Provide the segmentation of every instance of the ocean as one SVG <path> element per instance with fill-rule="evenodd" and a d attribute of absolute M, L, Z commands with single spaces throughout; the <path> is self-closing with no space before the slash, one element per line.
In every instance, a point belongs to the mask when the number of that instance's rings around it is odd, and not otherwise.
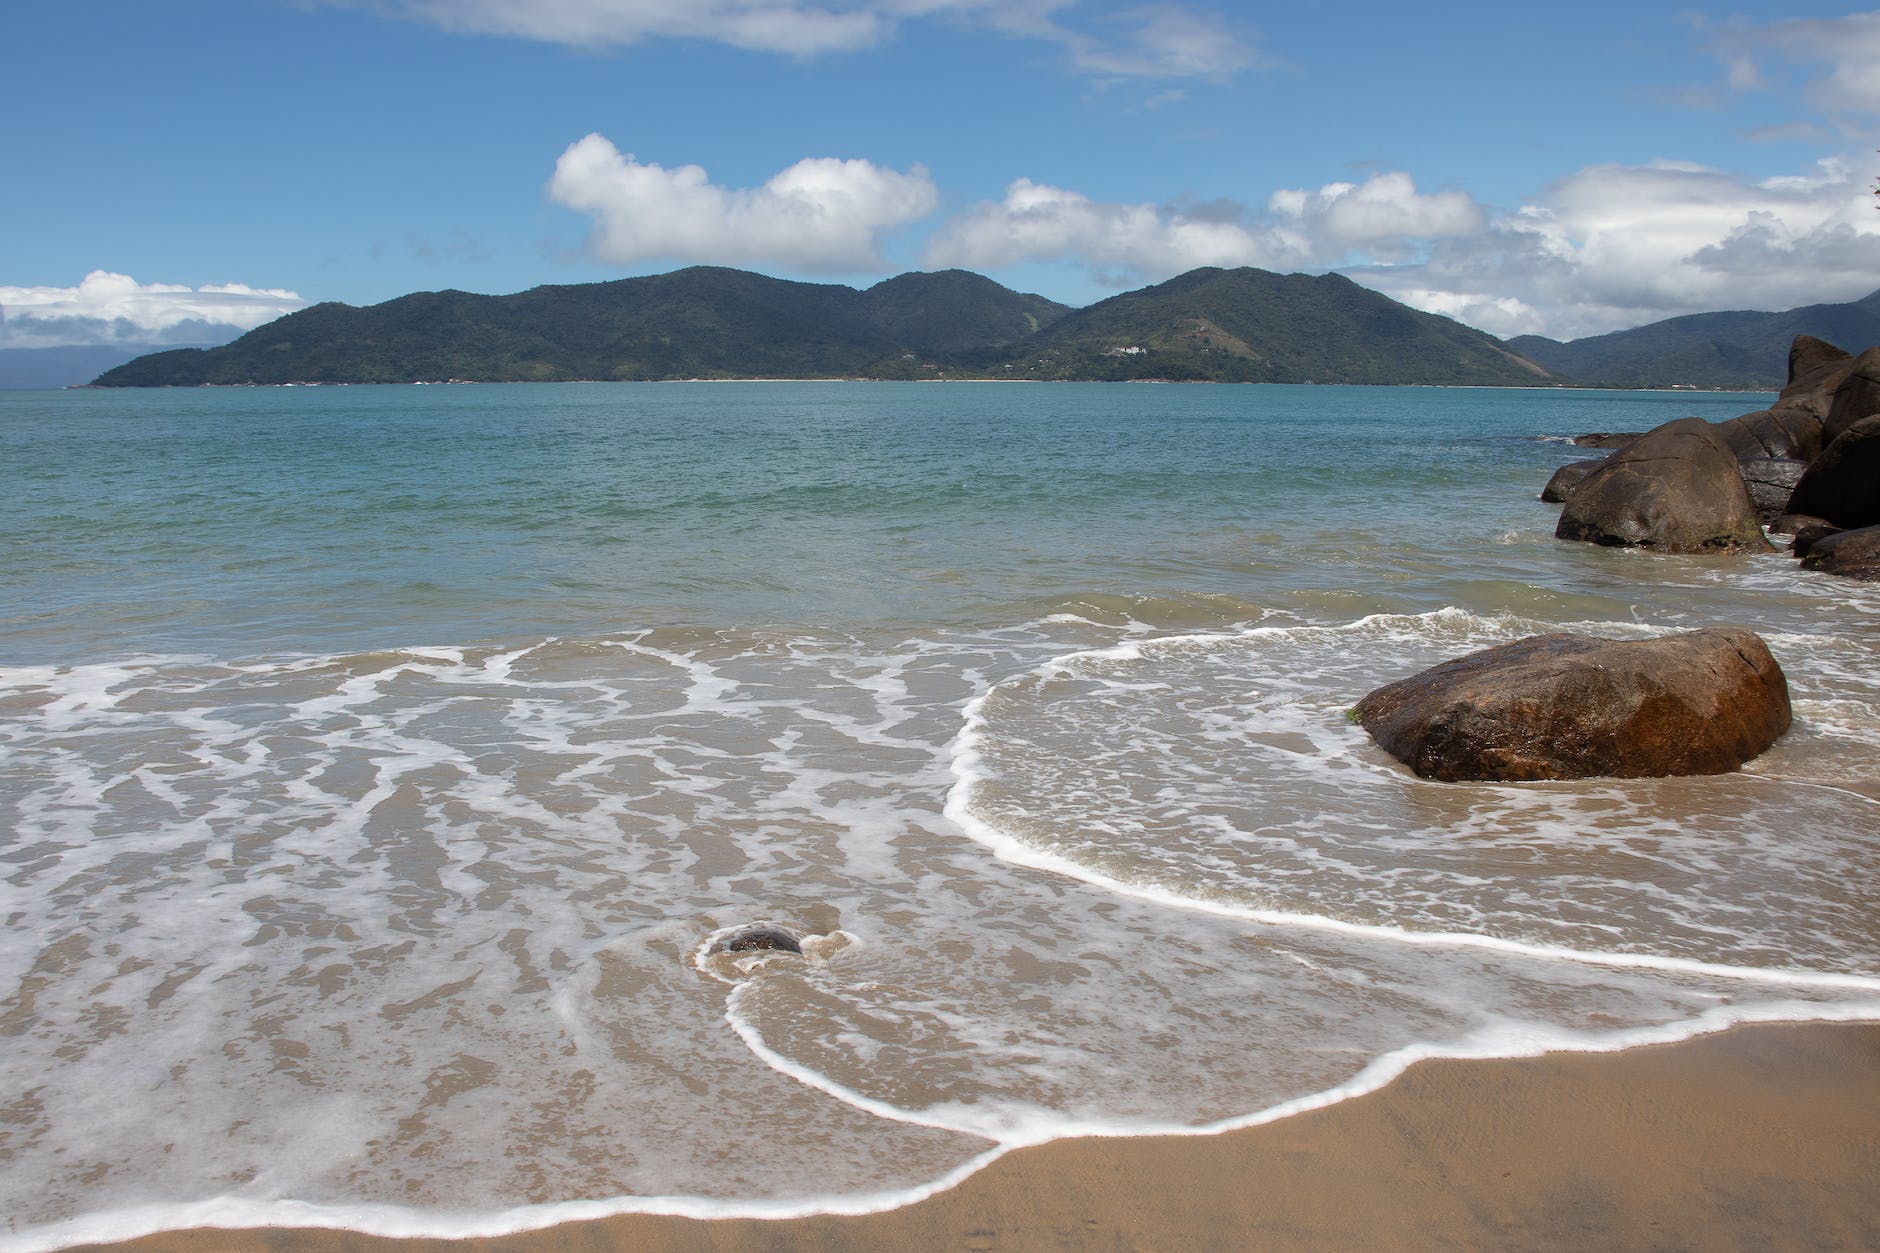
<path fill-rule="evenodd" d="M 36 1250 L 197 1224 L 320 1224 L 388 1234 L 485 1235 L 628 1211 L 724 1216 L 877 1211 L 931 1195 L 1014 1147 L 1075 1135 L 1208 1134 L 1374 1090 L 1416 1059 L 1618 1049 L 1762 1020 L 1880 1020 L 1880 589 L 1801 570 L 1786 556 L 1672 557 L 1558 542 L 1538 492 L 1577 434 L 1761 409 L 1768 395 L 1419 388 L 753 382 L 0 392 L 0 1250 Z M 1499 785 L 1419 782 L 1344 716 L 1365 692 L 1448 657 L 1545 630 L 1636 637 L 1730 621 L 1760 631 L 1789 676 L 1796 724 L 1770 752 L 1728 777 Z M 725 949 L 753 923 L 788 929 L 804 951 Z"/>

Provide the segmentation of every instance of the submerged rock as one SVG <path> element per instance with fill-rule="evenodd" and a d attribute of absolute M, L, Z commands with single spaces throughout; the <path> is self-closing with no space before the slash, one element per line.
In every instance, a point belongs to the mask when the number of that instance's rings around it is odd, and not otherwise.
<path fill-rule="evenodd" d="M 1639 437 L 1642 432 L 1594 432 L 1572 437 L 1571 443 L 1577 446 L 1607 449 L 1616 449 Z"/>
<path fill-rule="evenodd" d="M 731 936 L 723 943 L 723 952 L 742 952 L 772 950 L 801 954 L 802 950 L 801 942 L 797 936 L 782 927 L 769 924 L 756 924 L 745 927 Z"/>
<path fill-rule="evenodd" d="M 1865 581 L 1880 582 L 1880 524 L 1851 530 L 1840 531 L 1815 539 L 1803 553 L 1801 563 L 1804 567 L 1839 576 Z"/>
<path fill-rule="evenodd" d="M 1787 533 L 1792 536 L 1790 552 L 1798 558 L 1806 556 L 1815 544 L 1828 536 L 1839 533 L 1846 529 L 1828 521 L 1803 515 L 1785 515 L 1776 522 L 1783 524 Z"/>
<path fill-rule="evenodd" d="M 1425 779 L 1512 781 L 1604 776 L 1645 777 L 1727 773 L 1766 750 L 1791 723 L 1786 678 L 1760 637 L 1743 628 L 1715 628 L 1655 639 L 1624 641 L 1562 634 L 1537 636 L 1453 660 L 1371 692 L 1352 713 L 1380 745 Z"/>
<path fill-rule="evenodd" d="M 1735 457 L 1712 425 L 1699 418 L 1685 418 L 1661 425 L 1612 454 L 1568 494 L 1556 531 L 1557 537 L 1614 546 L 1646 547 L 1669 552 L 1768 550 L 1759 519 Z"/>

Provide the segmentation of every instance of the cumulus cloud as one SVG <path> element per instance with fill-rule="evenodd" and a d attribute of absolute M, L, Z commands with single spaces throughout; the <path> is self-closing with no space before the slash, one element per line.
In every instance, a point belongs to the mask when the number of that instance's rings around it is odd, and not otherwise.
<path fill-rule="evenodd" d="M 1880 75 L 1874 68 L 1880 64 L 1880 12 L 1862 12 L 1834 18 L 1793 18 L 1760 25 L 1736 25 L 1713 36 L 1712 50 L 1724 63 L 1731 88 L 1750 91 L 1769 85 L 1764 63 L 1776 58 L 1811 67 L 1826 66 L 1826 72 L 1815 77 L 1808 88 L 1809 99 L 1818 107 L 1832 114 L 1880 114 Z"/>
<path fill-rule="evenodd" d="M 549 184 L 549 194 L 558 203 L 594 219 L 590 248 L 599 259 L 619 264 L 662 261 L 771 266 L 824 273 L 879 272 L 889 268 L 879 249 L 883 232 L 930 214 L 939 202 L 934 183 L 922 166 L 903 173 L 862 160 L 812 158 L 799 161 L 754 189 L 728 189 L 711 183 L 705 170 L 693 164 L 670 169 L 638 161 L 598 134 L 590 134 L 563 151 Z"/>
<path fill-rule="evenodd" d="M 1729 309 L 1779 309 L 1860 298 L 1880 285 L 1880 214 L 1875 213 L 1867 180 L 1845 159 L 1829 159 L 1802 175 L 1755 180 L 1688 163 L 1661 162 L 1640 166 L 1600 165 L 1577 171 L 1478 232 L 1441 243 L 1419 264 L 1354 271 L 1354 276 L 1416 306 L 1449 314 L 1497 334 L 1537 332 L 1566 340 L 1689 313 Z"/>
<path fill-rule="evenodd" d="M 1061 46 L 1073 67 L 1089 74 L 1154 78 L 1225 77 L 1256 62 L 1255 49 L 1231 25 L 1210 12 L 1175 3 L 1149 3 L 1088 18 L 1076 0 L 718 0 L 529 0 L 382 0 L 398 12 L 455 31 L 524 38 L 579 47 L 626 46 L 665 39 L 690 39 L 800 57 L 857 50 L 882 43 L 912 23 L 937 20 L 1010 37 L 1041 40 Z M 333 3 L 368 3 L 372 0 L 328 0 Z"/>
<path fill-rule="evenodd" d="M 1119 286 L 1132 281 L 1158 281 L 1195 267 L 1252 265 L 1273 268 L 1321 265 L 1343 259 L 1360 247 L 1371 257 L 1412 255 L 1432 239 L 1479 230 L 1485 215 L 1463 192 L 1419 193 L 1410 175 L 1389 171 L 1361 183 L 1332 183 L 1315 190 L 1283 190 L 1270 197 L 1266 218 L 1256 219 L 1231 202 L 1216 201 L 1165 206 L 1097 202 L 1079 193 L 1022 179 L 1010 184 L 1002 201 L 975 206 L 942 229 L 931 242 L 925 259 L 929 265 L 997 269 L 1027 261 L 1069 260 L 1080 263 Z"/>
<path fill-rule="evenodd" d="M 259 289 L 242 284 L 178 285 L 140 283 L 130 276 L 97 270 L 88 274 L 75 288 L 0 286 L 0 347 L 47 347 L 98 344 L 121 344 L 129 346 L 220 342 L 307 305 L 296 292 L 279 289 Z"/>
<path fill-rule="evenodd" d="M 1269 210 L 1298 233 L 1312 239 L 1319 253 L 1361 247 L 1396 253 L 1417 241 L 1472 234 L 1485 225 L 1486 215 L 1467 193 L 1454 191 L 1420 194 L 1410 174 L 1394 171 L 1375 175 L 1362 184 L 1343 182 L 1328 184 L 1315 191 L 1283 190 L 1269 198 Z"/>

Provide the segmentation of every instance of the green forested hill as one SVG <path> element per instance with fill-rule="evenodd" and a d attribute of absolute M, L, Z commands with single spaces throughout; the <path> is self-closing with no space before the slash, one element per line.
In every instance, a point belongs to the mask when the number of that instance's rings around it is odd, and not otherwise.
<path fill-rule="evenodd" d="M 1231 381 L 1475 384 L 1551 382 L 1546 373 L 1485 335 L 1446 318 L 1417 312 L 1338 276 L 1278 275 L 1255 269 L 1204 269 L 1076 311 L 964 271 L 904 274 L 867 289 L 786 281 L 730 269 L 695 267 L 664 275 L 588 285 L 546 286 L 503 297 L 448 291 L 415 294 L 365 308 L 325 303 L 288 315 L 218 349 L 155 353 L 100 375 L 102 387 L 305 382 L 520 381 L 765 377 L 974 377 L 1084 379 L 1168 378 Z"/>
<path fill-rule="evenodd" d="M 489 381 L 603 380 L 751 376 L 810 377 L 859 373 L 907 346 L 879 322 L 857 290 L 842 286 L 790 282 L 730 269 L 697 267 L 663 275 L 587 285 L 543 286 L 505 297 L 451 291 L 414 294 L 365 308 L 323 303 L 276 320 L 217 350 L 152 355 L 100 376 L 99 385 L 126 386 L 306 382 L 398 382 L 466 379 Z M 1037 300 L 997 288 L 1013 304 Z"/>
<path fill-rule="evenodd" d="M 1257 269 L 1202 268 L 1152 287 L 1119 295 L 1066 316 L 1025 345 L 1024 368 L 1033 376 L 1063 378 L 1159 378 L 1227 381 L 1398 384 L 1533 384 L 1551 381 L 1544 370 L 1509 351 L 1494 338 L 1444 317 L 1416 311 L 1339 275 L 1281 275 Z"/>
<path fill-rule="evenodd" d="M 1739 388 L 1749 390 L 1776 390 L 1785 384 L 1788 349 L 1796 335 L 1811 335 L 1856 352 L 1880 341 L 1880 290 L 1858 301 L 1842 304 L 1820 304 L 1779 312 L 1732 311 L 1682 316 L 1626 330 L 1564 343 L 1535 335 L 1508 340 L 1508 346 L 1572 382 L 1591 386 Z"/>

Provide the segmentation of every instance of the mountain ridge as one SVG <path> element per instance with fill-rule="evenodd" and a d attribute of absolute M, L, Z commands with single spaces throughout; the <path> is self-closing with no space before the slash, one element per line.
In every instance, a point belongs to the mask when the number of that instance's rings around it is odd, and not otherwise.
<path fill-rule="evenodd" d="M 1556 381 L 1487 335 L 1445 317 L 1419 312 L 1338 275 L 1280 275 L 1261 270 L 1205 268 L 1077 310 L 966 271 L 910 272 L 866 288 L 796 282 L 720 267 L 695 266 L 661 275 L 591 284 L 541 286 L 503 297 L 448 291 L 414 293 L 363 308 L 329 302 L 288 314 L 219 348 L 155 353 L 98 375 L 98 387 L 343 382 L 636 380 L 759 377 L 1156 379 L 1255 382 L 1530 384 Z"/>
<path fill-rule="evenodd" d="M 1857 351 L 1863 346 L 1880 342 L 1880 289 L 1859 300 L 1835 304 L 1824 303 L 1771 312 L 1740 310 L 1684 315 L 1615 332 L 1564 342 L 1531 335 L 1506 340 L 1508 347 L 1578 385 L 1629 388 L 1699 387 L 1750 390 L 1779 390 L 1786 382 L 1787 349 L 1797 335 L 1807 334 Z"/>

